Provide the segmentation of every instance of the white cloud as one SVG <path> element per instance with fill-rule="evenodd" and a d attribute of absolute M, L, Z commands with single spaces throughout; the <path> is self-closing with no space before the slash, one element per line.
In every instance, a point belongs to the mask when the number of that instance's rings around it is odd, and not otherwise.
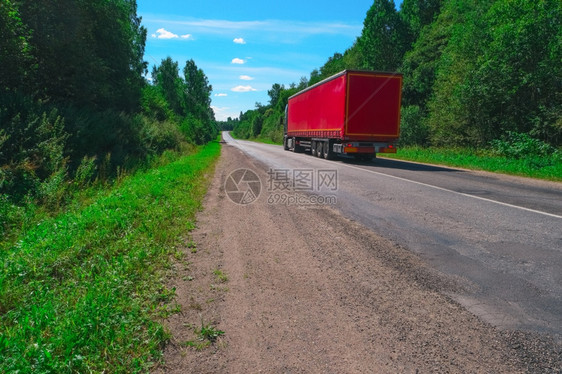
<path fill-rule="evenodd" d="M 254 80 L 254 78 L 250 76 L 246 75 L 241 75 L 239 78 L 242 80 L 248 80 L 246 81 Z"/>
<path fill-rule="evenodd" d="M 168 31 L 163 28 L 161 28 L 156 31 L 156 33 L 159 35 L 153 34 L 151 35 L 154 37 L 160 39 L 172 39 L 180 37 L 178 35 Z"/>
<path fill-rule="evenodd" d="M 225 93 L 219 93 L 214 95 L 216 97 L 224 97 L 229 96 Z"/>
<path fill-rule="evenodd" d="M 246 62 L 242 59 L 238 58 L 234 58 L 231 62 L 233 64 L 243 64 Z"/>
<path fill-rule="evenodd" d="M 176 39 L 180 38 L 186 40 L 192 40 L 194 39 L 192 35 L 193 34 L 185 34 L 180 36 L 169 31 L 164 28 L 161 28 L 156 31 L 156 33 L 150 35 L 154 38 L 161 39 Z"/>
<path fill-rule="evenodd" d="M 233 112 L 233 109 L 228 107 L 223 107 L 211 106 L 215 114 L 215 116 L 216 120 L 221 121 L 226 121 L 229 117 L 233 118 L 237 118 L 239 115 L 239 113 Z"/>
<path fill-rule="evenodd" d="M 231 89 L 232 91 L 237 92 L 246 92 L 257 91 L 256 89 L 251 86 L 244 86 L 240 85 Z"/>
<path fill-rule="evenodd" d="M 234 43 L 239 44 L 246 44 L 246 41 L 242 38 L 235 38 L 233 41 Z"/>

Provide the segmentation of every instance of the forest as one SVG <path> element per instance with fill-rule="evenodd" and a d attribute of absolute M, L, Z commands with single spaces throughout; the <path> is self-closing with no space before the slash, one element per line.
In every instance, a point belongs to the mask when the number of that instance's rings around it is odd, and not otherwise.
<path fill-rule="evenodd" d="M 276 83 L 269 92 L 270 101 L 266 106 L 256 102 L 256 107 L 220 125 L 234 129 L 234 134 L 241 138 L 262 138 L 277 142 L 282 140 L 282 129 L 279 122 L 288 98 L 297 92 L 345 69 L 360 69 L 403 73 L 404 80 L 402 101 L 400 146 L 445 147 L 463 147 L 475 149 L 493 149 L 508 156 L 526 152 L 533 152 L 540 156 L 562 153 L 556 150 L 562 143 L 562 3 L 557 0 L 404 0 L 398 11 L 393 0 L 375 0 L 365 17 L 362 33 L 346 51 L 334 54 L 323 65 L 287 88 Z"/>
<path fill-rule="evenodd" d="M 205 175 L 211 172 L 220 153 L 217 125 L 210 105 L 211 87 L 204 72 L 190 59 L 183 65 L 166 57 L 149 72 L 144 57 L 147 30 L 142 26 L 135 0 L 0 0 L 0 269 L 0 373 L 26 373 L 147 372 L 160 360 L 162 348 L 169 337 L 161 321 L 174 310 L 163 302 L 173 299 L 174 292 L 162 282 L 180 243 L 194 226 L 195 218 L 205 192 Z"/>
<path fill-rule="evenodd" d="M 55 206 L 71 191 L 97 180 L 105 180 L 135 167 L 168 149 L 180 149 L 187 144 L 203 144 L 216 137 L 217 131 L 214 114 L 210 107 L 211 86 L 202 70 L 190 59 L 181 71 L 177 63 L 168 57 L 152 70 L 149 83 L 147 65 L 143 58 L 147 32 L 137 14 L 136 0 L 96 0 L 24 1 L 2 0 L 0 4 L 0 120 L 0 228 L 7 208 L 11 203 L 33 202 Z"/>

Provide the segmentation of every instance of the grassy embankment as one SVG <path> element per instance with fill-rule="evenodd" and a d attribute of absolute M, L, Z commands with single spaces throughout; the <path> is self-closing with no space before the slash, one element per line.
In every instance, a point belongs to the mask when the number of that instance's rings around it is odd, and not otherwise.
<path fill-rule="evenodd" d="M 170 265 L 171 256 L 181 257 L 182 253 L 176 247 L 194 225 L 195 214 L 200 208 L 207 184 L 206 176 L 213 168 L 220 153 L 220 145 L 215 141 L 199 148 L 191 155 L 180 157 L 166 153 L 153 168 L 125 177 L 113 186 L 105 189 L 98 187 L 82 194 L 63 212 L 54 217 L 34 211 L 20 228 L 11 228 L 11 235 L 0 240 L 0 372 L 44 373 L 49 372 L 145 372 L 160 357 L 163 345 L 169 337 L 160 319 L 180 308 L 172 302 L 175 290 L 165 288 L 165 274 Z"/>
<path fill-rule="evenodd" d="M 410 147 L 399 148 L 397 154 L 386 154 L 381 157 L 388 157 L 388 158 L 458 167 L 475 170 L 481 170 L 493 172 L 556 181 L 562 181 L 562 160 L 558 155 L 546 156 L 532 156 L 512 157 L 497 155 L 488 150 L 483 150 L 479 151 L 475 150 L 458 148 L 456 149 L 434 148 Z"/>

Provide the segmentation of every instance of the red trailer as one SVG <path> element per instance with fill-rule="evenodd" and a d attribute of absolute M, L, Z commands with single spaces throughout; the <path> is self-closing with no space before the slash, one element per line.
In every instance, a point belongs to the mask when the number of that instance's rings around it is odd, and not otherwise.
<path fill-rule="evenodd" d="M 330 159 L 337 155 L 350 155 L 360 158 L 370 159 L 378 153 L 396 153 L 395 143 L 398 139 L 399 133 L 402 79 L 402 74 L 365 71 L 356 71 L 346 70 L 316 84 L 290 97 L 286 108 L 284 136 L 284 149 L 299 152 L 310 150 L 313 155 Z"/>

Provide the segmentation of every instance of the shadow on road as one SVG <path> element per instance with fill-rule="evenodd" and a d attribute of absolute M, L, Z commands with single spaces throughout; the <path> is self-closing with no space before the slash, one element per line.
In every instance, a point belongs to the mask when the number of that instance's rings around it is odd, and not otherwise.
<path fill-rule="evenodd" d="M 341 161 L 346 164 L 363 165 L 374 166 L 384 168 L 406 170 L 411 171 L 444 172 L 465 172 L 462 170 L 456 169 L 430 165 L 420 164 L 391 159 L 379 158 L 375 159 L 371 161 L 361 161 L 353 159 L 346 159 L 342 158 Z"/>

